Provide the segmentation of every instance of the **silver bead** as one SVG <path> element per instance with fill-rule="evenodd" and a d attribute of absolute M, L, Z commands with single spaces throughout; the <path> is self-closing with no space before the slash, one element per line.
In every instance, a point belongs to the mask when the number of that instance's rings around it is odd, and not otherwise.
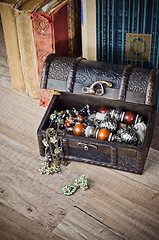
<path fill-rule="evenodd" d="M 99 126 L 101 127 L 99 128 L 105 128 L 112 132 L 115 132 L 116 131 L 118 126 L 117 123 L 116 119 L 108 117 L 106 119 L 101 122 Z"/>
<path fill-rule="evenodd" d="M 138 122 L 138 123 L 134 125 L 134 129 L 136 129 L 139 141 L 141 144 L 144 140 L 147 128 L 146 124 L 143 122 Z"/>
<path fill-rule="evenodd" d="M 114 113 L 114 118 L 119 122 L 121 119 L 122 114 L 123 110 L 122 108 L 116 108 L 115 112 Z"/>
<path fill-rule="evenodd" d="M 96 120 L 101 121 L 102 121 L 106 118 L 107 114 L 105 113 L 101 113 L 97 112 L 95 118 Z"/>
<path fill-rule="evenodd" d="M 87 137 L 91 137 L 91 138 L 95 137 L 96 132 L 96 128 L 93 126 L 87 126 L 85 130 L 85 136 Z"/>
<path fill-rule="evenodd" d="M 135 129 L 126 129 L 128 130 L 123 130 L 121 133 L 121 142 L 128 144 L 136 145 L 138 141 L 137 133 Z"/>
<path fill-rule="evenodd" d="M 111 141 L 117 142 L 121 142 L 121 136 L 120 136 L 116 134 L 112 135 Z"/>

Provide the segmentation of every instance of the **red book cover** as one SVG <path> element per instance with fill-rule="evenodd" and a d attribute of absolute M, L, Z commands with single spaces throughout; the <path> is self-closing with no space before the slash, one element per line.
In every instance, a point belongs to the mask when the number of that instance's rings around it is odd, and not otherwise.
<path fill-rule="evenodd" d="M 44 13 L 31 13 L 31 18 L 33 22 L 34 33 L 36 50 L 37 54 L 38 67 L 39 81 L 39 85 L 41 81 L 41 77 L 43 66 L 43 64 L 45 60 L 48 55 L 49 54 L 53 52 L 63 56 L 69 56 L 68 35 L 67 11 L 67 4 L 66 4 L 56 11 L 50 14 Z M 43 89 L 41 89 L 41 91 L 40 106 L 44 106 L 44 107 L 48 106 L 51 100 L 53 94 L 49 94 L 49 90 Z"/>
<path fill-rule="evenodd" d="M 69 56 L 68 36 L 68 30 L 67 13 L 67 4 L 65 4 L 65 5 L 58 10 L 58 11 L 51 14 L 53 18 L 54 35 L 55 43 L 55 53 L 62 56 Z"/>
<path fill-rule="evenodd" d="M 53 51 L 53 30 L 52 24 L 53 26 L 52 17 L 48 14 L 34 12 L 36 13 L 31 13 L 31 18 L 33 22 L 34 33 L 36 50 L 37 55 L 38 67 L 39 83 L 40 85 L 42 71 L 43 67 L 43 64 L 48 54 L 52 53 Z M 52 97 L 52 95 L 50 95 L 48 90 L 42 89 L 41 90 L 41 95 L 40 102 L 40 106 L 48 106 L 49 103 Z"/>

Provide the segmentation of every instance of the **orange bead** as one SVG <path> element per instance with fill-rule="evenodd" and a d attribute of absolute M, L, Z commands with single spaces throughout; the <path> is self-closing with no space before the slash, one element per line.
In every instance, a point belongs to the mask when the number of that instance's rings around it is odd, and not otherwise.
<path fill-rule="evenodd" d="M 77 115 L 77 118 L 76 116 L 77 121 L 81 123 L 82 122 L 84 121 L 84 117 L 81 115 Z"/>
<path fill-rule="evenodd" d="M 104 140 L 108 140 L 110 133 L 110 131 L 104 128 L 100 130 L 99 131 L 97 137 L 99 139 Z"/>
<path fill-rule="evenodd" d="M 74 128 L 74 134 L 79 136 L 83 135 L 84 131 L 84 126 L 81 122 L 80 124 L 76 124 Z"/>

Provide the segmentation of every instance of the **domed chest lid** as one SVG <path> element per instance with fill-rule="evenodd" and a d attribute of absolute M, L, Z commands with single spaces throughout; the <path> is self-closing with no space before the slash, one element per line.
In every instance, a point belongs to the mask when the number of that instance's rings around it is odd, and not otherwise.
<path fill-rule="evenodd" d="M 44 63 L 41 81 L 41 88 L 44 88 L 61 92 L 67 92 L 77 94 L 85 94 L 92 95 L 108 99 L 130 102 L 149 105 L 151 106 L 156 104 L 156 89 L 158 72 L 154 69 L 135 68 L 131 65 L 120 65 L 104 63 L 96 61 L 90 61 L 80 57 L 78 58 L 73 58 L 58 56 L 55 54 L 49 54 Z"/>

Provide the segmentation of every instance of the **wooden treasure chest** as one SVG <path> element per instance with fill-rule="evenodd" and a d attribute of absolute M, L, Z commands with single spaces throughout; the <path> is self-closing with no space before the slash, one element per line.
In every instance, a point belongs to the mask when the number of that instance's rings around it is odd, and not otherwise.
<path fill-rule="evenodd" d="M 151 69 L 137 68 L 130 65 L 124 66 L 105 63 L 94 61 L 89 61 L 83 58 L 71 58 L 58 56 L 54 54 L 49 54 L 44 63 L 41 84 L 41 88 L 53 90 L 54 94 L 37 131 L 39 147 L 41 156 L 45 156 L 48 162 L 58 163 L 62 160 L 64 164 L 67 161 L 77 161 L 142 174 L 152 137 L 156 107 L 157 91 L 157 69 Z"/>

